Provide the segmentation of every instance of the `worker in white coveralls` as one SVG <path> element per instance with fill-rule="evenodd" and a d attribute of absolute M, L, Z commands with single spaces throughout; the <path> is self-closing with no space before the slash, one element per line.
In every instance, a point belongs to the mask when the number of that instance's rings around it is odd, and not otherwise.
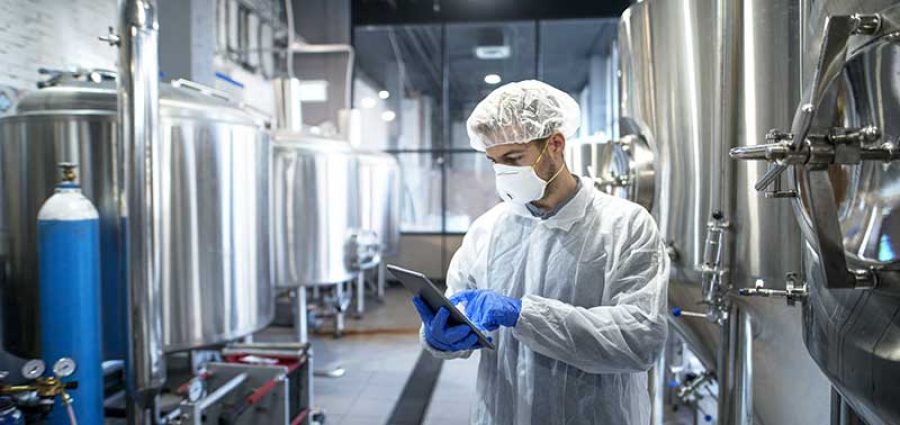
<path fill-rule="evenodd" d="M 477 381 L 477 398 L 470 418 L 473 424 L 649 424 L 650 412 L 647 373 L 663 348 L 668 333 L 665 318 L 668 259 L 654 219 L 640 205 L 596 191 L 591 180 L 571 175 L 564 162 L 565 145 L 580 125 L 580 110 L 575 100 L 563 92 L 539 81 L 524 81 L 499 87 L 478 104 L 466 123 L 472 148 L 484 152 L 494 164 L 497 192 L 504 201 L 475 220 L 449 266 L 446 292 L 477 326 L 490 331 L 496 350 L 482 350 Z M 431 354 L 444 359 L 465 358 L 481 346 L 468 326 L 449 324 L 447 310 L 432 311 L 419 296 L 413 300 L 423 321 L 422 344 Z"/>

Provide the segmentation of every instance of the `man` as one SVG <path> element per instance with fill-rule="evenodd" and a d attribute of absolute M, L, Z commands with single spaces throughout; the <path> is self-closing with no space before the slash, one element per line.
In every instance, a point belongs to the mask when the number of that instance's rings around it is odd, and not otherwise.
<path fill-rule="evenodd" d="M 479 424 L 648 424 L 650 411 L 646 372 L 658 357 L 666 338 L 665 311 L 668 261 L 653 218 L 638 205 L 595 191 L 590 179 L 580 179 L 567 171 L 563 156 L 567 138 L 573 135 L 580 124 L 580 108 L 569 95 L 536 80 L 503 85 L 478 104 L 467 123 L 471 146 L 487 155 L 495 165 L 497 193 L 505 200 L 474 222 L 449 267 L 447 283 L 452 302 L 464 304 L 467 316 L 478 326 L 491 332 L 497 350 L 482 350 L 477 381 L 478 396 L 470 421 Z M 448 311 L 432 312 L 419 297 L 414 301 L 423 321 L 422 345 L 436 356 L 444 359 L 467 357 L 480 346 L 474 334 L 463 325 L 447 326 Z"/>

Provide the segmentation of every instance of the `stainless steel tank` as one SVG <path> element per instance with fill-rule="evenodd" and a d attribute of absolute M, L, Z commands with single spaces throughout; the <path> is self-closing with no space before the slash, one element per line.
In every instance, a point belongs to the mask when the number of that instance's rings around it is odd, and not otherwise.
<path fill-rule="evenodd" d="M 280 287 L 289 288 L 308 285 L 331 284 L 348 281 L 354 277 L 353 259 L 358 247 L 356 241 L 361 225 L 359 203 L 359 162 L 355 152 L 346 141 L 324 138 L 287 131 L 279 131 L 274 138 L 272 171 L 274 208 L 273 213 L 275 241 L 276 284 Z"/>
<path fill-rule="evenodd" d="M 766 166 L 733 163 L 726 155 L 730 147 L 757 144 L 767 129 L 790 123 L 790 116 L 779 113 L 793 110 L 800 93 L 797 74 L 797 3 L 787 0 L 738 0 L 672 1 L 650 0 L 629 7 L 620 21 L 619 48 L 621 60 L 621 133 L 632 137 L 622 145 L 639 147 L 640 156 L 626 152 L 606 157 L 619 159 L 617 179 L 607 179 L 612 189 L 628 188 L 629 197 L 638 200 L 635 188 L 645 170 L 647 150 L 653 156 L 654 185 L 642 185 L 654 190 L 651 210 L 667 243 L 673 266 L 669 290 L 670 307 L 704 311 L 713 322 L 700 317 L 682 317 L 671 322 L 708 368 L 717 370 L 721 395 L 740 405 L 720 405 L 720 423 L 826 423 L 828 384 L 796 340 L 801 333 L 800 309 L 788 307 L 781 301 L 733 297 L 734 290 L 761 283 L 774 288 L 785 288 L 785 273 L 800 271 L 799 232 L 788 205 L 759 197 L 746 182 L 755 180 Z M 727 317 L 717 308 L 718 300 L 730 305 Z M 720 283 L 722 289 L 703 291 Z M 803 393 L 802 401 L 793 396 Z M 727 327 L 721 330 L 716 320 Z"/>
<path fill-rule="evenodd" d="M 153 187 L 157 219 L 164 308 L 163 326 L 166 351 L 173 351 L 208 345 L 242 337 L 267 325 L 275 314 L 270 260 L 269 189 L 270 140 L 259 119 L 210 90 L 184 81 L 182 87 L 160 86 L 160 155 L 152 164 L 159 183 Z M 121 166 L 115 158 L 122 147 L 117 139 L 117 100 L 115 83 L 107 80 L 100 83 L 62 78 L 57 84 L 31 93 L 18 104 L 15 114 L 0 119 L 0 229 L 9 257 L 3 269 L 4 344 L 8 350 L 21 356 L 35 356 L 38 351 L 37 317 L 36 216 L 39 206 L 52 191 L 59 161 L 77 162 L 84 193 L 99 207 L 101 218 L 102 270 L 104 298 L 104 319 L 108 356 L 119 357 L 124 349 L 124 301 L 125 275 L 121 233 L 124 217 L 119 217 Z"/>
<path fill-rule="evenodd" d="M 796 211 L 806 236 L 804 248 L 809 299 L 804 309 L 805 341 L 811 355 L 829 378 L 842 399 L 869 425 L 900 423 L 900 313 L 900 291 L 897 284 L 900 271 L 900 164 L 895 153 L 893 162 L 865 161 L 858 164 L 830 165 L 826 172 L 797 167 L 795 177 L 800 194 Z M 893 0 L 827 0 L 803 2 L 804 41 L 803 78 L 805 87 L 812 87 L 822 68 L 817 66 L 825 52 L 823 42 L 827 17 L 878 13 L 883 20 L 876 34 L 850 36 L 845 62 L 823 91 L 812 129 L 813 134 L 835 128 L 863 128 L 874 125 L 882 136 L 869 147 L 890 143 L 895 151 L 900 140 L 900 48 L 893 34 L 900 32 L 900 6 Z M 847 277 L 847 270 L 868 270 L 877 282 L 874 289 L 865 289 L 866 272 Z M 822 223 L 821 215 L 829 203 L 833 209 L 833 218 Z M 844 276 L 833 272 L 835 263 L 843 267 Z M 815 190 L 824 182 L 831 190 Z M 827 249 L 829 240 L 837 250 Z"/>
<path fill-rule="evenodd" d="M 652 164 L 655 185 L 647 188 L 640 196 L 651 197 L 651 210 L 669 247 L 672 264 L 669 297 L 670 305 L 688 310 L 697 309 L 700 301 L 699 272 L 707 221 L 712 209 L 709 185 L 717 183 L 707 178 L 712 143 L 713 117 L 710 102 L 701 102 L 702 96 L 712 96 L 716 93 L 711 76 L 714 72 L 715 48 L 712 37 L 695 37 L 699 28 L 715 29 L 715 2 L 650 1 L 631 6 L 622 16 L 619 32 L 621 111 L 620 131 L 642 145 L 653 155 Z M 601 159 L 598 173 L 608 191 L 636 200 L 628 170 L 631 166 L 630 156 L 617 149 L 609 149 Z M 702 320 L 673 320 L 673 327 L 685 336 L 707 367 L 714 367 L 719 333 L 717 326 Z M 703 55 L 707 59 L 690 62 L 683 59 L 688 55 Z M 616 180 L 626 175 L 627 182 Z M 688 15 L 691 20 L 677 19 Z"/>
<path fill-rule="evenodd" d="M 378 238 L 380 251 L 383 256 L 389 256 L 396 255 L 399 247 L 400 233 L 400 217 L 401 169 L 395 157 L 389 154 L 375 151 L 357 149 L 356 154 L 359 165 L 359 205 L 361 216 L 361 227 L 375 232 Z"/>

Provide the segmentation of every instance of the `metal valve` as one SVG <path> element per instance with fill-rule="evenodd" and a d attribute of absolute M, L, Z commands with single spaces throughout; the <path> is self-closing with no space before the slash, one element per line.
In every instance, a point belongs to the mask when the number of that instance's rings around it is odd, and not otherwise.
<path fill-rule="evenodd" d="M 808 297 L 808 290 L 805 284 L 800 282 L 799 276 L 795 273 L 788 273 L 786 276 L 786 286 L 784 290 L 772 289 L 765 288 L 765 282 L 761 279 L 757 280 L 754 288 L 743 288 L 738 291 L 741 296 L 784 297 L 788 305 L 793 306 L 799 301 L 802 302 Z"/>
<path fill-rule="evenodd" d="M 851 165 L 873 160 L 889 162 L 900 159 L 900 150 L 892 143 L 874 144 L 881 139 L 881 131 L 875 125 L 861 128 L 834 128 L 823 134 L 808 134 L 801 145 L 796 147 L 792 143 L 793 135 L 775 130 L 770 130 L 766 137 L 772 143 L 734 148 L 729 152 L 732 158 L 740 160 L 759 160 L 771 162 L 773 166 L 754 184 L 757 190 L 762 191 L 771 185 L 790 165 L 803 165 L 811 167 L 819 167 L 834 164 Z M 778 194 L 773 197 L 797 196 L 794 194 Z"/>
<path fill-rule="evenodd" d="M 108 34 L 99 36 L 98 37 L 99 40 L 108 43 L 110 46 L 115 47 L 119 46 L 121 42 L 121 37 L 117 34 L 111 25 L 108 29 Z"/>

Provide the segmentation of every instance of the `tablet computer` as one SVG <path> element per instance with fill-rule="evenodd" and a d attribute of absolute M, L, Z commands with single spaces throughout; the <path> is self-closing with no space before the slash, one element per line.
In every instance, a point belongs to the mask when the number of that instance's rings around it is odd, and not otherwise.
<path fill-rule="evenodd" d="M 436 313 L 441 306 L 445 308 L 451 313 L 447 324 L 452 325 L 464 324 L 471 328 L 476 335 L 479 341 L 483 347 L 493 349 L 495 348 L 494 344 L 488 339 L 484 332 L 472 323 L 461 311 L 457 309 L 443 293 L 424 275 L 420 273 L 393 265 L 387 265 L 387 268 L 397 280 L 399 280 L 403 286 L 413 293 L 421 296 L 429 307 Z"/>

